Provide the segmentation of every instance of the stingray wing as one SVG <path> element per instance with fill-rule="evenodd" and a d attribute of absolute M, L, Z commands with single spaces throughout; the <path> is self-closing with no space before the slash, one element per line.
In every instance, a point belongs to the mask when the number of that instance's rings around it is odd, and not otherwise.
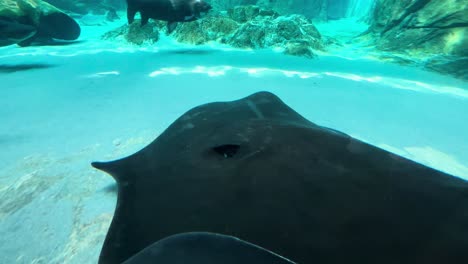
<path fill-rule="evenodd" d="M 149 246 L 123 263 L 126 264 L 186 264 L 287 264 L 294 264 L 294 262 L 263 248 L 232 236 L 206 232 L 191 232 L 173 235 L 165 238 Z"/>

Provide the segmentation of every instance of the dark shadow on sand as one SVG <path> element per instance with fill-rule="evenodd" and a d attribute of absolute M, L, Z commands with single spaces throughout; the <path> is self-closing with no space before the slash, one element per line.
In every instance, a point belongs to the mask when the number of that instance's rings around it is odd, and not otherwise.
<path fill-rule="evenodd" d="M 34 64 L 0 64 L 0 74 L 5 73 L 12 73 L 21 71 L 25 71 L 39 69 L 45 69 L 55 67 L 57 66 L 53 64 L 40 63 L 36 63 Z"/>
<path fill-rule="evenodd" d="M 34 41 L 26 45 L 22 45 L 18 44 L 20 47 L 39 46 L 66 46 L 83 43 L 86 41 L 82 40 L 76 40 L 72 41 L 60 40 L 40 40 L 38 41 Z"/>
<path fill-rule="evenodd" d="M 20 144 L 25 142 L 30 138 L 26 135 L 22 134 L 0 134 L 0 148 L 3 147 L 5 147 L 7 145 L 16 144 L 14 145 Z"/>
<path fill-rule="evenodd" d="M 216 53 L 222 50 L 210 49 L 193 49 L 187 48 L 189 49 L 183 49 L 165 50 L 161 51 L 161 53 L 171 54 L 186 55 L 184 54 L 195 55 L 208 55 Z"/>

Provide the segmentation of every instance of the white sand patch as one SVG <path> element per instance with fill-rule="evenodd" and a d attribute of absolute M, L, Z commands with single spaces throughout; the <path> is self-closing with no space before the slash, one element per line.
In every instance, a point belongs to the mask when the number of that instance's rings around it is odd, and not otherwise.
<path fill-rule="evenodd" d="M 393 153 L 404 157 L 425 165 L 447 173 L 464 179 L 468 181 L 468 167 L 463 164 L 454 157 L 453 156 L 433 148 L 429 146 L 417 147 L 405 147 L 402 149 L 392 146 L 385 144 L 377 144 L 378 147 L 386 150 Z"/>
<path fill-rule="evenodd" d="M 419 162 L 448 173 L 468 180 L 468 167 L 462 164 L 454 157 L 450 155 L 433 148 L 429 146 L 423 147 L 407 147 L 403 149 L 412 156 L 412 159 Z"/>

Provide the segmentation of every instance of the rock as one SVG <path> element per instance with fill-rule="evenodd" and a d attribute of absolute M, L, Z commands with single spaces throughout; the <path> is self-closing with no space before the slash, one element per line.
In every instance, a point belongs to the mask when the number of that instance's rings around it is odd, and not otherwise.
<path fill-rule="evenodd" d="M 174 34 L 177 41 L 182 42 L 198 45 L 205 43 L 209 40 L 206 35 L 201 26 L 200 21 L 193 21 L 195 22 L 190 22 L 182 23 L 176 30 L 175 34 Z"/>
<path fill-rule="evenodd" d="M 106 33 L 102 37 L 102 39 L 109 40 L 124 40 L 128 42 L 137 45 L 150 44 L 156 43 L 159 39 L 159 30 L 162 26 L 162 24 L 153 21 L 149 21 L 144 27 L 140 26 L 140 23 L 133 23 L 130 25 L 125 25 Z"/>
<path fill-rule="evenodd" d="M 444 56 L 432 59 L 424 66 L 429 69 L 440 73 L 447 74 L 451 75 L 455 77 L 463 80 L 468 81 L 468 57 L 449 57 Z"/>
<path fill-rule="evenodd" d="M 282 19 L 277 22 L 276 27 L 276 32 L 278 36 L 278 37 L 283 38 L 287 40 L 299 38 L 303 35 L 302 34 L 301 28 L 294 20 L 288 19 Z"/>
<path fill-rule="evenodd" d="M 275 18 L 279 16 L 279 13 L 275 12 L 277 11 L 266 9 L 260 9 L 259 14 L 257 15 L 262 16 L 267 16 Z"/>
<path fill-rule="evenodd" d="M 251 5 L 248 5 L 244 6 L 236 6 L 233 8 L 228 9 L 228 16 L 232 19 L 240 23 L 243 23 L 249 21 L 253 19 L 260 14 L 260 8 L 257 6 Z"/>
<path fill-rule="evenodd" d="M 72 18 L 57 8 L 41 0 L 3 0 L 0 3 L 0 16 L 8 18 L 22 24 L 31 26 L 36 28 L 37 32 L 30 38 L 18 43 L 20 46 L 27 46 L 35 42 L 39 43 L 43 42 L 47 42 L 53 39 L 64 40 L 70 41 L 75 40 L 79 37 L 81 30 L 77 22 Z"/>
<path fill-rule="evenodd" d="M 148 23 L 147 25 L 143 26 L 139 25 L 141 24 L 134 23 L 130 25 L 129 24 L 128 30 L 125 35 L 125 38 L 128 42 L 133 43 L 138 45 L 142 45 L 143 43 L 148 42 L 149 44 L 153 44 L 159 40 L 159 34 L 158 27 L 156 23 L 152 24 Z"/>
<path fill-rule="evenodd" d="M 212 41 L 230 45 L 234 47 L 248 49 L 277 48 L 284 48 L 286 54 L 306 57 L 310 58 L 314 57 L 313 50 L 323 50 L 322 37 L 310 20 L 301 15 L 281 16 L 276 17 L 276 12 L 260 12 L 263 10 L 253 6 L 247 6 L 245 7 L 237 7 L 226 13 L 217 13 L 196 21 L 182 23 L 178 26 L 173 35 L 177 41 L 197 45 L 206 43 Z M 156 42 L 158 38 L 157 30 L 165 30 L 165 24 L 153 24 L 148 28 L 133 27 L 140 24 L 134 22 L 130 28 L 126 25 L 108 33 L 102 38 L 109 39 L 123 38 L 132 43 L 140 45 L 146 42 Z"/>
<path fill-rule="evenodd" d="M 292 45 L 296 48 L 298 40 L 303 45 L 307 44 L 310 49 L 323 49 L 321 42 L 321 38 L 320 34 L 310 21 L 303 16 L 299 15 L 292 15 L 287 17 L 281 16 L 274 19 L 270 17 L 264 18 L 258 18 L 244 24 L 240 27 L 229 41 L 229 43 L 233 46 L 241 48 L 255 48 L 253 49 L 271 47 L 286 47 L 288 42 L 291 47 L 288 49 L 298 49 L 291 46 Z"/>
<path fill-rule="evenodd" d="M 310 45 L 307 41 L 301 40 L 296 40 L 292 41 L 289 41 L 286 43 L 284 53 L 289 55 L 300 56 L 304 57 L 311 58 L 315 57 L 315 55 L 310 47 Z"/>
<path fill-rule="evenodd" d="M 386 51 L 405 53 L 413 57 L 423 60 L 435 56 L 443 55 L 447 58 L 454 58 L 455 62 L 443 65 L 459 65 L 459 58 L 468 56 L 468 2 L 465 0 L 446 0 L 442 1 L 428 0 L 377 0 L 373 16 L 373 20 L 369 31 L 375 38 L 375 44 L 378 49 Z M 437 63 L 430 67 L 433 69 L 443 69 L 435 65 L 440 65 Z M 458 67 L 447 66 L 445 69 L 454 69 Z"/>
<path fill-rule="evenodd" d="M 266 47 L 265 43 L 266 39 L 266 36 L 274 31 L 272 24 L 262 24 L 250 22 L 246 22 L 248 23 L 243 24 L 228 41 L 229 44 L 235 47 L 242 48 L 250 48 L 257 49 Z"/>
<path fill-rule="evenodd" d="M 216 16 L 212 16 L 204 19 L 199 20 L 191 22 L 183 23 L 177 27 L 175 34 L 175 38 L 180 42 L 181 42 L 199 45 L 210 41 L 218 41 L 223 43 L 239 28 L 239 24 L 235 21 L 228 17 Z"/>

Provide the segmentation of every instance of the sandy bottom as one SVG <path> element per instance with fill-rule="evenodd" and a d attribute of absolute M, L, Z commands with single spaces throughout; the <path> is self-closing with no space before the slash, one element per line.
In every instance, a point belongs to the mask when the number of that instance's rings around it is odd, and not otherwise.
<path fill-rule="evenodd" d="M 254 92 L 265 90 L 273 92 L 301 114 L 315 123 L 337 129 L 370 143 L 425 164 L 468 180 L 468 123 L 465 118 L 468 111 L 468 84 L 449 77 L 372 60 L 325 55 L 313 60 L 282 55 L 271 51 L 239 51 L 217 46 L 192 47 L 185 45 L 176 45 L 168 39 L 156 48 L 142 48 L 96 41 L 97 34 L 89 28 L 89 41 L 73 46 L 23 49 L 12 47 L 0 48 L 0 237 L 0 263 L 95 263 L 114 211 L 116 199 L 115 187 L 112 178 L 91 168 L 90 161 L 120 158 L 133 153 L 151 142 L 173 121 L 190 108 L 207 102 L 239 99 Z"/>

